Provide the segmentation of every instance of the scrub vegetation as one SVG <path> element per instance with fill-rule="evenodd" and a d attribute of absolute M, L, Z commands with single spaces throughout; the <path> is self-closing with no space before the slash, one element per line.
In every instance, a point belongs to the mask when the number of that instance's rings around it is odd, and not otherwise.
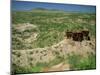
<path fill-rule="evenodd" d="M 67 68 L 63 67 L 61 68 L 65 68 L 60 71 L 67 70 L 77 70 L 94 69 L 96 68 L 96 64 L 95 45 L 96 25 L 96 14 L 94 13 L 92 13 L 68 12 L 54 10 L 34 9 L 35 10 L 27 11 L 13 11 L 12 14 L 12 55 L 12 59 L 13 57 L 15 58 L 11 61 L 13 62 L 12 67 L 13 67 L 12 70 L 14 73 L 24 73 L 39 72 L 58 71 L 60 70 L 59 65 L 62 66 L 70 66 Z M 83 41 L 81 44 L 78 42 L 78 45 L 74 43 L 77 43 L 71 40 L 63 41 L 66 39 L 65 36 L 65 32 L 68 31 L 78 31 L 86 29 L 89 31 L 90 41 Z M 23 66 L 17 65 L 21 63 L 21 65 L 26 63 L 24 63 L 26 61 L 28 61 L 27 63 L 29 66 Z M 62 51 L 66 49 L 69 51 L 64 52 Z M 18 59 L 20 60 L 18 64 L 17 58 Z M 27 54 L 25 54 L 21 51 L 23 51 Z M 47 59 L 46 57 L 51 57 Z M 32 51 L 31 53 L 30 51 L 31 49 Z M 28 59 L 26 60 L 24 61 L 24 59 Z M 61 42 L 62 40 L 63 42 L 63 43 Z M 19 54 L 17 53 L 20 52 Z M 59 64 L 62 63 L 64 64 Z M 81 50 L 78 50 L 79 49 Z M 29 51 L 29 54 L 28 52 Z M 33 58 L 30 58 L 31 57 Z M 23 59 L 23 62 L 22 61 Z M 46 62 L 43 62 L 44 61 Z M 48 61 L 50 62 L 47 62 Z M 66 65 L 67 64 L 69 65 Z"/>

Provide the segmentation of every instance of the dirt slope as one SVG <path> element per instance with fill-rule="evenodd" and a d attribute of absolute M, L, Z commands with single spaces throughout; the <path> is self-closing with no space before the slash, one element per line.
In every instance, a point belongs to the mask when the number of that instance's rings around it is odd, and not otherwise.
<path fill-rule="evenodd" d="M 87 41 L 85 40 L 81 42 L 76 42 L 70 39 L 65 39 L 63 40 L 57 44 L 54 45 L 50 47 L 41 48 L 37 48 L 29 50 L 13 50 L 12 53 L 13 51 L 12 57 L 12 61 L 13 63 L 23 67 L 31 67 L 33 64 L 33 67 L 36 63 L 40 62 L 44 63 L 42 62 L 46 62 L 48 63 L 56 58 L 57 54 L 56 54 L 57 52 L 59 56 L 65 56 L 69 54 L 72 55 L 70 54 L 76 53 L 74 54 L 79 54 L 84 57 L 86 57 L 88 53 L 92 53 L 95 54 L 95 40 L 93 41 L 94 40 L 90 41 Z M 57 71 L 66 70 L 64 69 L 68 70 L 70 69 L 70 65 L 68 64 L 64 64 L 63 62 L 58 64 L 57 64 L 48 69 L 49 68 L 44 68 L 43 72 L 44 71 Z"/>

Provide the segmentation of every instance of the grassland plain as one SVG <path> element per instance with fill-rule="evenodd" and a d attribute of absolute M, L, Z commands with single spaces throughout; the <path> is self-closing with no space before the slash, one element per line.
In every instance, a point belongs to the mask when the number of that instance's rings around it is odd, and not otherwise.
<path fill-rule="evenodd" d="M 95 44 L 96 26 L 96 14 L 94 13 L 92 13 L 68 12 L 49 10 L 35 9 L 31 11 L 13 11 L 12 16 L 12 64 L 13 72 L 18 73 L 40 72 L 56 71 L 73 70 L 95 69 L 96 68 L 95 53 Z M 76 31 L 85 30 L 83 29 L 88 29 L 90 33 L 89 35 L 91 39 L 92 40 L 88 41 L 85 40 L 81 42 L 77 42 L 70 40 L 65 37 L 65 32 L 68 31 Z"/>

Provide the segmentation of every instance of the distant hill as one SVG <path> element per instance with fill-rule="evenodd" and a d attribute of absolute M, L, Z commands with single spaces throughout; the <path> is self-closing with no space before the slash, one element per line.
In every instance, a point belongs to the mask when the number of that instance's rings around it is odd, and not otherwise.
<path fill-rule="evenodd" d="M 31 9 L 34 10 L 49 10 L 45 8 L 33 8 L 35 9 Z"/>
<path fill-rule="evenodd" d="M 52 9 L 41 8 L 35 8 L 30 11 L 33 11 L 35 10 L 40 11 L 60 11 L 62 10 Z"/>

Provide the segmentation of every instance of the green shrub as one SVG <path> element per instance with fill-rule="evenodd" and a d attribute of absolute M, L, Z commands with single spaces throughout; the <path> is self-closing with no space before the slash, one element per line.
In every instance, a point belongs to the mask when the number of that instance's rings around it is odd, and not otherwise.
<path fill-rule="evenodd" d="M 87 58 L 82 59 L 78 65 L 77 66 L 78 69 L 84 69 L 82 70 L 89 69 L 95 69 L 96 67 L 96 56 L 94 55 L 89 55 L 91 56 L 87 56 L 89 57 Z"/>
<path fill-rule="evenodd" d="M 68 57 L 69 63 L 70 65 L 71 63 L 71 69 L 74 70 L 82 70 L 91 69 L 95 69 L 96 67 L 96 56 L 94 55 L 90 55 L 84 58 L 79 55 L 72 55 Z"/>
<path fill-rule="evenodd" d="M 32 72 L 42 72 L 42 70 L 44 67 L 48 67 L 48 63 L 37 63 L 36 66 L 32 67 Z"/>

